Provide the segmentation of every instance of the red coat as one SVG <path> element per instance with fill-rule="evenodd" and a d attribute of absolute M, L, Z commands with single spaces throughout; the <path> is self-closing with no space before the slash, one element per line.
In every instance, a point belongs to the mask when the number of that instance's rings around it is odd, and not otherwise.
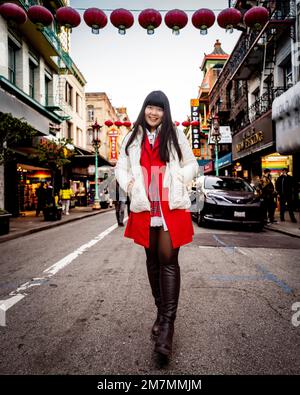
<path fill-rule="evenodd" d="M 168 196 L 168 189 L 162 187 L 163 175 L 163 170 L 165 163 L 159 158 L 159 134 L 152 150 L 147 137 L 145 139 L 142 146 L 140 163 L 143 168 L 147 170 L 148 176 L 144 173 L 144 181 L 146 188 L 147 196 L 151 179 L 151 166 L 154 166 L 160 169 L 159 174 L 159 191 L 162 211 L 172 242 L 173 248 L 177 248 L 183 245 L 191 242 L 194 232 L 191 218 L 191 214 L 189 210 L 179 209 L 170 210 L 167 198 Z M 139 213 L 130 212 L 129 219 L 125 231 L 124 236 L 133 239 L 135 243 L 139 244 L 149 249 L 150 227 L 150 211 L 144 211 Z M 164 201 L 162 198 L 164 195 Z"/>

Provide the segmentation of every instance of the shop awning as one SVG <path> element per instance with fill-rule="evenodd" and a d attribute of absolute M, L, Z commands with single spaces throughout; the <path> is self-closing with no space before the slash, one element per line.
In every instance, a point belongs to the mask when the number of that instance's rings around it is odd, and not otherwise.
<path fill-rule="evenodd" d="M 218 167 L 219 169 L 222 168 L 226 167 L 232 164 L 232 153 L 230 153 L 218 159 Z"/>

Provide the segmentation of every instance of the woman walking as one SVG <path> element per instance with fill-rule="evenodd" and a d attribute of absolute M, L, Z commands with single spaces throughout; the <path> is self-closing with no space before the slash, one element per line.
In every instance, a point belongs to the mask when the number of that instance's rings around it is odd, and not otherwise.
<path fill-rule="evenodd" d="M 131 203 L 130 207 L 131 211 L 124 235 L 145 248 L 148 278 L 157 309 L 157 317 L 152 328 L 152 334 L 156 341 L 154 351 L 169 358 L 172 348 L 172 342 L 180 288 L 180 269 L 178 261 L 178 257 L 180 246 L 191 242 L 194 232 L 189 210 L 190 202 L 186 186 L 197 175 L 198 165 L 184 133 L 176 129 L 172 121 L 168 97 L 162 91 L 153 91 L 146 97 L 137 120 L 133 129 L 124 139 L 115 172 L 116 177 L 122 189 L 130 195 Z"/>

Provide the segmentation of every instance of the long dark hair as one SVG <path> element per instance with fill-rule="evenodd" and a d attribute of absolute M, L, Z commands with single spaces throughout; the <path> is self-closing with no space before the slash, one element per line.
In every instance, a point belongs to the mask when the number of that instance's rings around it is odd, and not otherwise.
<path fill-rule="evenodd" d="M 149 127 L 146 122 L 145 117 L 145 110 L 148 105 L 152 105 L 157 106 L 163 109 L 164 111 L 160 132 L 159 131 L 160 138 L 159 151 L 160 159 L 165 162 L 169 162 L 170 158 L 170 149 L 171 143 L 173 143 L 177 153 L 179 160 L 182 160 L 182 153 L 178 142 L 176 130 L 172 120 L 169 101 L 166 95 L 161 91 L 152 91 L 146 98 L 134 126 L 132 130 L 132 134 L 129 139 L 126 145 L 125 151 L 128 156 L 128 149 L 131 144 L 135 139 L 141 126 L 143 130 L 143 141 L 146 135 L 146 128 L 150 128 Z"/>

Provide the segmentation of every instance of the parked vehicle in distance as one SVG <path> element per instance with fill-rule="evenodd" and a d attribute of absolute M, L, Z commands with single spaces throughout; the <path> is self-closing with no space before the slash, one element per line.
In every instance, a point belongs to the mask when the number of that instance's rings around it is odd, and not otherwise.
<path fill-rule="evenodd" d="M 246 181 L 241 178 L 236 177 L 214 176 L 200 176 L 196 182 L 196 187 L 193 187 L 190 193 L 192 218 L 196 220 L 198 226 L 204 225 L 210 223 L 236 224 L 251 225 L 258 230 L 262 230 L 264 223 L 262 202 L 256 191 Z"/>

